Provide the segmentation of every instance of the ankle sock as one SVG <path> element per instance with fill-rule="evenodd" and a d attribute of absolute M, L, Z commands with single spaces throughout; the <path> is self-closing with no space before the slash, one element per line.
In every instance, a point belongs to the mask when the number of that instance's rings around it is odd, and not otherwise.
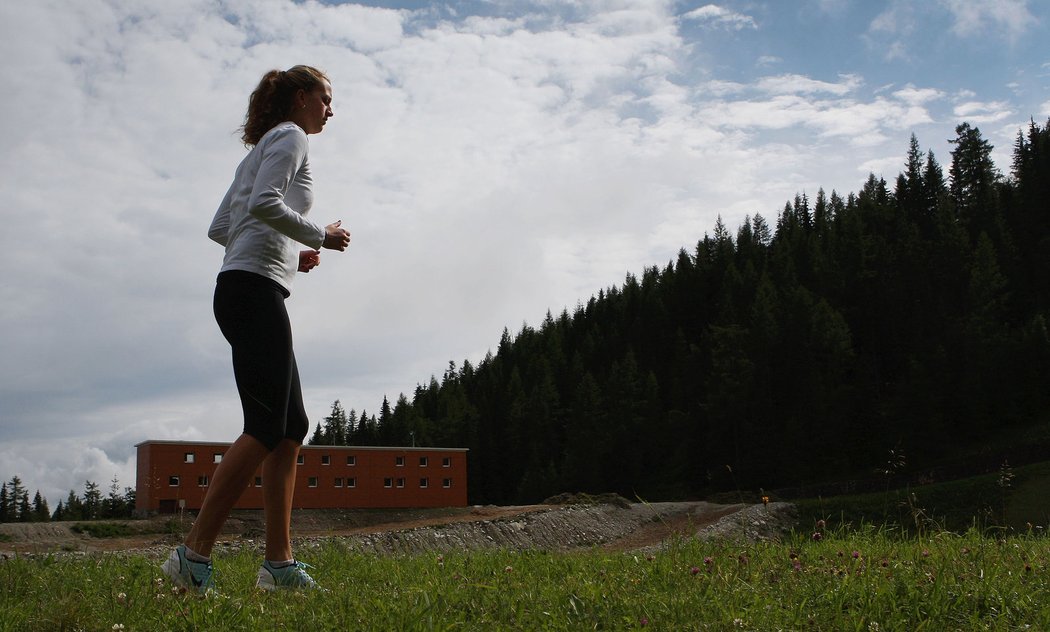
<path fill-rule="evenodd" d="M 194 562 L 203 563 L 211 563 L 211 558 L 203 556 L 197 553 L 188 547 L 185 547 L 185 557 L 189 560 Z"/>
<path fill-rule="evenodd" d="M 266 560 L 270 567 L 276 569 L 287 567 L 294 565 L 295 563 L 294 559 L 289 560 L 279 561 Z"/>

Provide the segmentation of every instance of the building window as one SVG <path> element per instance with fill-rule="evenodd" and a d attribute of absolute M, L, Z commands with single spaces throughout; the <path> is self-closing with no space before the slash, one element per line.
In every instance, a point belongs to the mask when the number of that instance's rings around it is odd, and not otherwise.
<path fill-rule="evenodd" d="M 428 465 L 428 457 L 426 456 L 423 456 L 419 457 L 419 466 L 422 467 L 427 467 Z"/>
<path fill-rule="evenodd" d="M 419 484 L 420 488 L 428 488 L 428 482 L 429 484 L 428 478 L 424 477 L 420 479 Z"/>
<path fill-rule="evenodd" d="M 223 453 L 214 453 L 213 456 L 213 463 L 217 464 L 221 462 L 223 457 Z"/>
<path fill-rule="evenodd" d="M 178 487 L 180 484 L 180 479 L 178 475 L 169 476 L 168 483 L 169 487 Z"/>
<path fill-rule="evenodd" d="M 201 487 L 207 487 L 209 483 L 209 480 L 207 475 L 202 475 L 198 477 L 198 486 Z"/>
<path fill-rule="evenodd" d="M 442 467 L 446 468 L 451 467 L 451 457 L 443 457 L 442 462 Z"/>
<path fill-rule="evenodd" d="M 262 482 L 263 480 L 261 476 L 256 476 L 254 480 L 254 486 L 257 487 L 262 487 Z"/>
<path fill-rule="evenodd" d="M 343 485 L 343 479 L 340 477 L 336 477 L 334 480 L 334 486 L 337 488 L 341 488 Z"/>
<path fill-rule="evenodd" d="M 330 455 L 322 455 L 321 460 L 321 464 L 324 465 L 330 465 Z"/>
<path fill-rule="evenodd" d="M 405 457 L 403 456 L 396 456 L 395 459 L 395 465 L 399 467 L 401 467 L 405 465 Z"/>
<path fill-rule="evenodd" d="M 346 486 L 348 488 L 355 488 L 356 486 L 356 478 L 351 477 L 347 479 Z"/>
<path fill-rule="evenodd" d="M 387 488 L 391 488 L 393 485 L 393 480 L 391 477 L 388 477 L 384 478 L 384 487 Z"/>
<path fill-rule="evenodd" d="M 308 487 L 314 488 L 318 486 L 318 478 L 316 477 L 309 477 L 308 480 Z"/>
<path fill-rule="evenodd" d="M 300 454 L 299 454 L 297 458 L 297 465 L 304 465 L 305 461 L 305 459 L 304 455 Z"/>
<path fill-rule="evenodd" d="M 189 463 L 191 464 L 195 462 L 195 453 L 191 452 L 188 452 L 184 453 L 184 463 Z"/>
<path fill-rule="evenodd" d="M 443 481 L 443 488 L 451 488 L 452 486 L 452 479 L 450 478 L 444 478 Z"/>
<path fill-rule="evenodd" d="M 405 479 L 403 478 L 398 478 L 397 481 L 397 487 L 400 488 L 404 488 L 405 486 Z"/>
<path fill-rule="evenodd" d="M 346 457 L 346 465 L 349 466 L 355 466 L 356 464 L 356 456 L 352 455 L 350 455 Z"/>

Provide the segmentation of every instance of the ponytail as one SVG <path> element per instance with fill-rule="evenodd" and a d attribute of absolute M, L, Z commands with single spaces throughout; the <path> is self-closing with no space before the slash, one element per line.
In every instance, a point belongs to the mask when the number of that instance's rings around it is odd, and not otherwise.
<path fill-rule="evenodd" d="M 246 146 L 255 146 L 266 132 L 287 119 L 292 109 L 293 100 L 300 89 L 307 92 L 323 87 L 323 82 L 328 81 L 327 76 L 319 70 L 310 66 L 298 65 L 286 71 L 271 70 L 264 74 L 258 85 L 251 95 L 244 123 L 241 128 L 243 132 L 241 138 Z"/>

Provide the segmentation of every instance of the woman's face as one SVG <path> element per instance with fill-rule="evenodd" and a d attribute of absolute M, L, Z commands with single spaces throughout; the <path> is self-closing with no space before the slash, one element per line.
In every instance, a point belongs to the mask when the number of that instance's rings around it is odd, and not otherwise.
<path fill-rule="evenodd" d="M 331 84 L 327 81 L 323 81 L 321 87 L 309 92 L 301 92 L 297 101 L 298 107 L 293 113 L 292 120 L 298 124 L 307 134 L 316 134 L 322 131 L 327 119 L 335 115 L 331 106 L 333 97 Z"/>

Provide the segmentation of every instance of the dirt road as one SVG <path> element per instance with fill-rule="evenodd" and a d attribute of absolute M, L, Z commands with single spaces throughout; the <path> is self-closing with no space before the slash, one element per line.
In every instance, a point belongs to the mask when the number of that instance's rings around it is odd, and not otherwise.
<path fill-rule="evenodd" d="M 382 554 L 502 548 L 552 550 L 599 547 L 615 550 L 633 550 L 657 547 L 675 535 L 684 536 L 756 539 L 776 537 L 794 526 L 794 506 L 782 503 L 763 505 L 723 505 L 699 502 L 571 504 L 502 507 L 482 506 L 459 508 L 384 510 L 302 510 L 294 512 L 293 531 L 298 545 L 313 546 L 336 538 L 355 550 Z M 96 538 L 71 530 L 75 523 L 0 524 L 0 554 L 8 556 L 60 552 L 163 551 L 182 538 L 193 517 L 156 516 L 147 520 L 122 522 L 135 533 L 116 538 Z M 239 511 L 230 517 L 218 547 L 233 549 L 260 547 L 263 528 L 262 511 Z"/>

